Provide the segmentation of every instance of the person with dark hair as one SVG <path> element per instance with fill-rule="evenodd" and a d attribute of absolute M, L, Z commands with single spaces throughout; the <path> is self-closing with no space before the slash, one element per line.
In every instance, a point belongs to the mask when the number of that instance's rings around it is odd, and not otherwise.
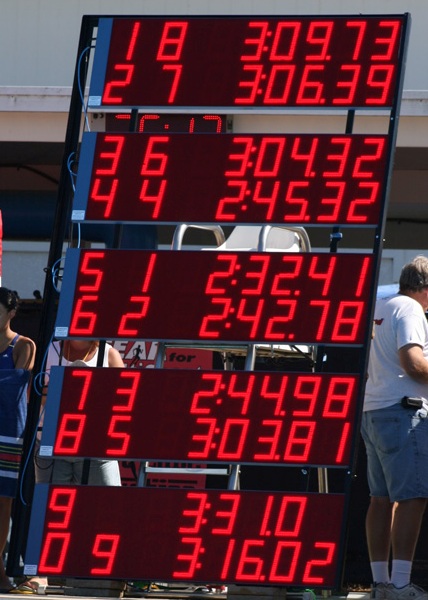
<path fill-rule="evenodd" d="M 375 307 L 373 334 L 371 343 L 361 430 L 367 453 L 367 474 L 371 498 L 366 518 L 366 534 L 373 581 L 371 597 L 377 600 L 428 600 L 428 592 L 410 582 L 413 560 L 428 496 L 428 326 L 425 312 L 428 308 L 428 257 L 418 256 L 402 268 L 398 293 L 378 300 Z M 388 563 L 392 553 L 391 574 Z M 416 402 L 408 401 L 415 397 Z"/>
<path fill-rule="evenodd" d="M 29 338 L 18 334 L 11 329 L 10 323 L 18 310 L 19 299 L 17 293 L 4 287 L 0 287 L 0 592 L 7 592 L 14 588 L 5 572 L 3 556 L 8 536 L 13 498 L 16 496 L 24 430 L 27 416 L 28 386 L 30 372 L 34 365 L 36 347 L 33 341 Z"/>
<path fill-rule="evenodd" d="M 93 458 L 89 459 L 66 457 L 47 458 L 39 455 L 40 435 L 39 431 L 34 458 L 36 483 L 73 484 L 87 483 L 91 485 L 121 486 L 121 478 L 118 460 Z M 46 374 L 44 390 L 42 397 L 42 406 L 46 406 L 48 382 L 51 367 L 58 365 L 66 367 L 74 366 L 85 367 L 124 367 L 123 361 L 117 349 L 106 342 L 102 351 L 99 340 L 75 339 L 68 339 L 61 342 L 55 341 L 49 346 L 46 364 Z M 47 578 L 30 577 L 16 588 L 17 593 L 37 593 L 41 586 L 46 586 Z M 40 431 L 43 423 L 43 415 L 38 425 Z"/>

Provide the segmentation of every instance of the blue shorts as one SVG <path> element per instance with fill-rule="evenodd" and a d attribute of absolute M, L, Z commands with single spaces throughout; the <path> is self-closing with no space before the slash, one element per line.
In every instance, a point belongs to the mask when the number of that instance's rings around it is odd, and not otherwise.
<path fill-rule="evenodd" d="M 367 456 L 367 476 L 371 496 L 382 497 L 388 497 L 392 502 L 418 498 L 428 498 L 428 418 L 421 418 L 416 415 L 416 410 L 403 408 L 400 403 L 387 408 L 363 412 L 361 431 L 366 448 Z"/>

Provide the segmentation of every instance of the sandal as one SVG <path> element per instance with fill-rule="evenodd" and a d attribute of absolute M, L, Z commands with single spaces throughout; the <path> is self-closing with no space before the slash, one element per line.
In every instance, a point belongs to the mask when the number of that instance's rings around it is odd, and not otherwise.
<path fill-rule="evenodd" d="M 38 592 L 38 584 L 29 580 L 25 580 L 14 588 L 10 590 L 9 594 L 10 593 L 25 594 L 37 594 Z"/>

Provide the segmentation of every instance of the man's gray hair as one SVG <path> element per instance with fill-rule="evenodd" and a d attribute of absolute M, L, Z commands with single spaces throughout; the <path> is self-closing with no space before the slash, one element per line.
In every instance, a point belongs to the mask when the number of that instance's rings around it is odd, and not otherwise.
<path fill-rule="evenodd" d="M 419 290 L 423 287 L 428 285 L 428 257 L 421 255 L 414 258 L 411 262 L 405 265 L 402 269 L 399 282 L 400 291 L 415 291 Z"/>

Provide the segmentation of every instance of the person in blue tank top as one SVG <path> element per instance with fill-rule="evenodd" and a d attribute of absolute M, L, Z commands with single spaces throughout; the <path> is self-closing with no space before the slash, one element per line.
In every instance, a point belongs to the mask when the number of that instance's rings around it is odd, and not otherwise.
<path fill-rule="evenodd" d="M 16 496 L 24 430 L 27 415 L 28 385 L 31 370 L 34 365 L 36 348 L 34 342 L 29 338 L 18 334 L 11 329 L 10 323 L 18 310 L 19 299 L 17 293 L 4 287 L 0 287 L 0 593 L 10 591 L 13 587 L 6 573 L 2 557 L 6 544 L 9 528 L 13 498 Z"/>

